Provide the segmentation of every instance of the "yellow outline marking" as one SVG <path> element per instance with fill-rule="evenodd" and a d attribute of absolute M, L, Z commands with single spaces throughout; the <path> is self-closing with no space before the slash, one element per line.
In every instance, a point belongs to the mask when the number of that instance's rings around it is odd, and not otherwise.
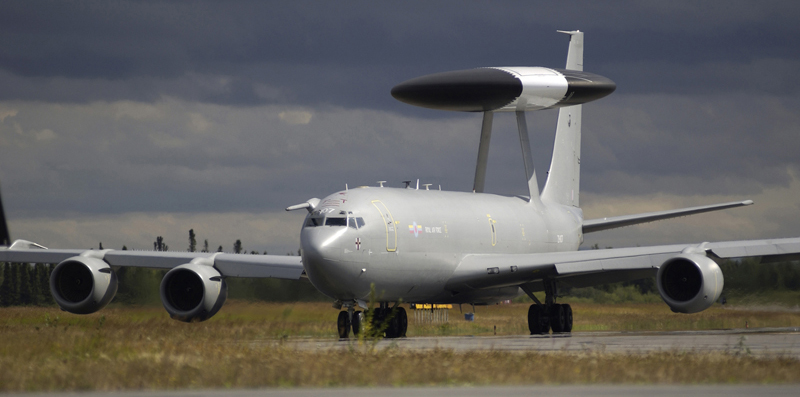
<path fill-rule="evenodd" d="M 386 233 L 386 248 L 388 252 L 395 252 L 397 248 L 397 229 L 396 225 L 399 224 L 399 221 L 395 222 L 393 216 L 384 203 L 379 200 L 370 201 L 373 205 L 379 212 L 384 222 L 385 229 Z M 389 235 L 388 224 L 394 224 L 394 248 L 389 248 Z M 384 212 L 378 207 L 376 203 L 380 203 L 390 218 L 388 221 L 384 215 Z"/>

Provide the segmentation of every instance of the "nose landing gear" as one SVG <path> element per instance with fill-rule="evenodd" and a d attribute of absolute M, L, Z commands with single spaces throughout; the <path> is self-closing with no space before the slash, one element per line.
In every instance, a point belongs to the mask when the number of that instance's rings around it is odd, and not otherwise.
<path fill-rule="evenodd" d="M 347 306 L 347 311 L 340 311 L 337 320 L 337 326 L 338 334 L 340 339 L 349 339 L 350 330 L 352 329 L 354 336 L 358 336 L 360 334 L 362 327 L 361 327 L 363 315 L 361 311 L 355 311 L 355 308 L 352 304 Z"/>
<path fill-rule="evenodd" d="M 390 309 L 387 302 L 381 302 L 380 307 L 373 310 L 371 318 L 371 328 L 373 335 L 388 338 L 396 338 L 405 337 L 407 332 L 408 322 L 407 314 L 405 309 L 396 305 Z M 340 311 L 337 321 L 338 334 L 340 339 L 348 339 L 351 328 L 355 337 L 361 334 L 364 317 L 364 313 L 355 310 L 355 305 L 351 304 L 347 306 L 347 311 Z"/>

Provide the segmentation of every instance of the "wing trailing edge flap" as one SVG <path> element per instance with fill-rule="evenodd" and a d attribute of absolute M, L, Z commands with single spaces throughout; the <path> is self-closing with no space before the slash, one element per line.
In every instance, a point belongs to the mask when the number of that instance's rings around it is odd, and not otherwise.
<path fill-rule="evenodd" d="M 276 278 L 287 279 L 301 279 L 304 270 L 301 257 L 297 256 L 235 254 L 219 253 L 143 251 L 111 250 L 46 249 L 36 244 L 17 244 L 17 242 L 28 243 L 18 239 L 10 248 L 0 248 L 0 262 L 25 263 L 59 263 L 69 258 L 88 254 L 102 259 L 111 266 L 157 268 L 170 269 L 188 263 L 197 258 L 208 258 L 213 260 L 213 266 L 223 275 L 229 277 Z"/>
<path fill-rule="evenodd" d="M 753 200 L 746 200 L 742 201 L 732 202 L 710 205 L 671 210 L 630 215 L 587 220 L 583 221 L 583 234 L 605 230 L 661 220 L 691 215 L 720 210 L 745 206 L 753 204 Z"/>
<path fill-rule="evenodd" d="M 479 254 L 466 256 L 456 269 L 448 285 L 448 290 L 474 289 L 529 284 L 547 278 L 554 278 L 577 287 L 589 286 L 653 276 L 660 265 L 672 256 L 682 253 L 704 253 L 713 258 L 733 258 L 761 256 L 764 263 L 794 258 L 800 254 L 800 238 L 785 238 L 787 239 L 754 240 L 625 248 L 539 254 Z"/>

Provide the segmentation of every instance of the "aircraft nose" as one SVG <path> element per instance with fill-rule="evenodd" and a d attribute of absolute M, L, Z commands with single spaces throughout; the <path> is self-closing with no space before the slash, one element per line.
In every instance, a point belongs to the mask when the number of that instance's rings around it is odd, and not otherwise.
<path fill-rule="evenodd" d="M 350 276 L 351 271 L 341 260 L 341 248 L 337 242 L 347 230 L 346 228 L 316 227 L 304 229 L 301 235 L 301 244 L 303 251 L 303 260 L 307 276 L 314 286 L 323 293 L 332 297 L 339 297 L 346 292 L 342 287 L 348 285 L 344 278 Z"/>

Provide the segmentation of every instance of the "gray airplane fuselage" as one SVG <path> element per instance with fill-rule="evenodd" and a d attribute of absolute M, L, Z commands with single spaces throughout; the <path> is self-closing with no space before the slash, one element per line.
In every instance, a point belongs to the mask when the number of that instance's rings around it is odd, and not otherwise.
<path fill-rule="evenodd" d="M 487 303 L 516 296 L 521 292 L 517 286 L 455 293 L 447 288 L 448 282 L 466 254 L 518 254 L 577 250 L 582 240 L 582 211 L 576 207 L 544 203 L 538 208 L 521 197 L 508 197 L 491 194 L 380 187 L 363 187 L 335 193 L 323 199 L 307 217 L 301 232 L 301 244 L 304 268 L 312 284 L 323 293 L 337 300 L 368 300 L 372 283 L 381 301 L 393 301 L 443 303 Z"/>

